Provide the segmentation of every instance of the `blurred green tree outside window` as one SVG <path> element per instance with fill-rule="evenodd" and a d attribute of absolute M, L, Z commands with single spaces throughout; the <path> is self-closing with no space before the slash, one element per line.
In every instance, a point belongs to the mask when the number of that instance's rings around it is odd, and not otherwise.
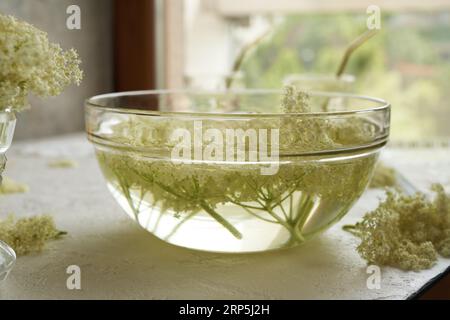
<path fill-rule="evenodd" d="M 392 139 L 399 141 L 424 141 L 436 139 L 448 139 L 450 135 L 450 12 L 383 13 L 381 29 L 379 33 L 355 53 L 350 62 L 346 71 L 356 77 L 355 92 L 385 99 L 392 104 Z M 309 14 L 285 16 L 280 23 L 275 26 L 271 38 L 261 44 L 243 64 L 244 84 L 249 87 L 279 88 L 288 74 L 317 73 L 331 74 L 335 73 L 343 53 L 349 42 L 366 30 L 366 15 L 350 13 L 333 14 Z"/>

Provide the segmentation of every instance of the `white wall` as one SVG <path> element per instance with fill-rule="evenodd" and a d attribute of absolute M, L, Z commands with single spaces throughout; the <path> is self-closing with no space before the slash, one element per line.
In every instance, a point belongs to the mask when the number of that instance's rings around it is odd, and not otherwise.
<path fill-rule="evenodd" d="M 189 80 L 187 84 L 195 88 L 210 89 L 217 89 L 224 86 L 224 78 L 230 75 L 233 64 L 237 56 L 245 45 L 252 42 L 266 32 L 269 27 L 269 22 L 266 18 L 258 16 L 240 17 L 241 19 L 231 19 L 222 15 L 217 9 L 216 4 L 219 2 L 212 0 L 184 0 L 184 24 L 183 28 L 185 40 L 184 43 L 185 47 L 184 76 Z"/>

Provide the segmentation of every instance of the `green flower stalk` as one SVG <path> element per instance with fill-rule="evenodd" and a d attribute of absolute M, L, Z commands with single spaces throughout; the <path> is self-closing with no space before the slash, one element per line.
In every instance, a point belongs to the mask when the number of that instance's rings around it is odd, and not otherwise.
<path fill-rule="evenodd" d="M 29 106 L 27 99 L 29 93 L 34 94 L 40 97 L 57 96 L 69 85 L 73 83 L 79 85 L 82 78 L 82 72 L 79 67 L 80 63 L 77 52 L 73 49 L 65 51 L 57 44 L 50 43 L 46 33 L 25 22 L 20 21 L 13 17 L 0 14 L 0 111 L 7 109 L 19 111 Z"/>

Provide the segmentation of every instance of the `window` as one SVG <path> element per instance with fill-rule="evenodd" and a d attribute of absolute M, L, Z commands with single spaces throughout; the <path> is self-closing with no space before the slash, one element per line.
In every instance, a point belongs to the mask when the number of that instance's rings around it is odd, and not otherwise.
<path fill-rule="evenodd" d="M 165 75 L 178 85 L 207 88 L 219 87 L 230 72 L 234 60 L 242 47 L 270 29 L 270 34 L 244 61 L 236 83 L 241 86 L 267 88 L 280 88 L 289 74 L 334 74 L 348 43 L 366 29 L 366 7 L 375 2 L 381 9 L 382 23 L 380 32 L 353 55 L 346 71 L 356 77 L 352 91 L 382 98 L 392 103 L 392 139 L 398 141 L 448 140 L 450 136 L 450 100 L 447 96 L 450 79 L 450 1 L 436 0 L 422 1 L 412 0 L 372 1 L 350 0 L 341 1 L 287 0 L 270 1 L 266 0 L 178 0 L 165 3 L 165 9 L 172 13 L 172 21 L 166 21 L 166 25 L 171 25 L 171 54 L 166 60 L 170 73 Z M 174 19 L 178 19 L 178 35 L 174 40 Z"/>

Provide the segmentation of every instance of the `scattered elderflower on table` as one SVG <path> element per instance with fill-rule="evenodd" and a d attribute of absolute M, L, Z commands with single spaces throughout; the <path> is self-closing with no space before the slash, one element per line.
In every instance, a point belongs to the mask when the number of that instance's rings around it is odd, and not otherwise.
<path fill-rule="evenodd" d="M 76 168 L 78 165 L 79 164 L 75 161 L 70 159 L 59 159 L 48 162 L 48 166 L 51 168 Z"/>
<path fill-rule="evenodd" d="M 28 185 L 15 181 L 7 177 L 4 177 L 0 185 L 0 195 L 14 194 L 19 193 L 25 193 L 29 191 L 29 189 Z"/>
<path fill-rule="evenodd" d="M 55 96 L 60 94 L 66 86 L 72 83 L 80 84 L 82 77 L 82 71 L 78 68 L 81 62 L 75 49 L 64 51 L 58 44 L 50 43 L 46 33 L 25 22 L 18 20 L 14 17 L 0 14 L 0 111 L 7 110 L 20 111 L 28 106 L 27 98 L 29 93 L 42 97 Z"/>
<path fill-rule="evenodd" d="M 57 230 L 52 217 L 48 215 L 35 216 L 27 218 L 23 218 L 16 220 L 11 215 L 4 220 L 0 220 L 0 238 L 9 244 L 19 256 L 42 251 L 48 241 L 58 239 L 67 232 Z"/>
<path fill-rule="evenodd" d="M 360 255 L 370 264 L 375 264 L 383 266 L 389 266 L 405 270 L 421 270 L 431 268 L 436 261 L 438 253 L 444 257 L 450 257 L 450 195 L 446 194 L 441 184 L 434 184 L 431 189 L 436 193 L 434 200 L 430 200 L 423 194 L 418 192 L 414 195 L 406 195 L 393 191 L 388 191 L 386 200 L 381 203 L 378 208 L 364 216 L 363 220 L 353 225 L 344 226 L 344 230 L 348 231 L 360 238 L 361 242 L 357 248 Z"/>

